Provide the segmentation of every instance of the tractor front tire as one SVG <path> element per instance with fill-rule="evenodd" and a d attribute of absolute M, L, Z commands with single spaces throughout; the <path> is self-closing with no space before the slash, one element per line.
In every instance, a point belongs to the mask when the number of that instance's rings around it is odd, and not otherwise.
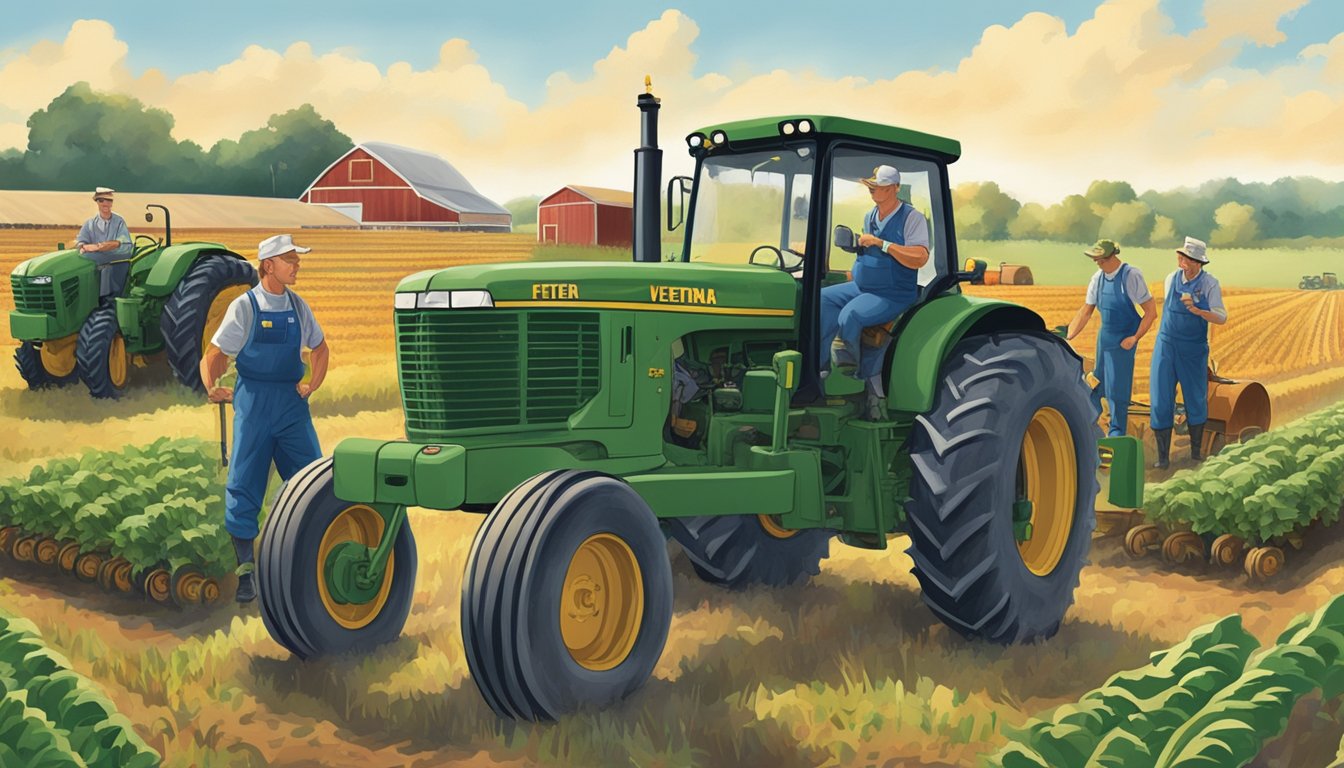
<path fill-rule="evenodd" d="M 668 535 L 680 544 L 697 574 L 703 580 L 721 587 L 737 590 L 754 586 L 783 587 L 805 581 L 820 572 L 820 562 L 828 556 L 832 531 L 819 529 L 783 530 L 769 518 L 755 515 L 670 518 L 664 522 Z"/>
<path fill-rule="evenodd" d="M 232 300 L 258 283 L 256 271 L 248 262 L 230 255 L 216 254 L 203 256 L 189 269 L 165 304 L 160 319 L 169 364 L 176 378 L 185 385 L 202 394 L 205 390 L 200 379 L 199 365 L 203 354 Z"/>
<path fill-rule="evenodd" d="M 1005 645 L 1054 636 L 1073 598 L 1095 524 L 1094 501 L 1097 494 L 1097 412 L 1082 376 L 1080 361 L 1056 338 L 1026 333 L 1006 333 L 968 338 L 958 344 L 944 361 L 932 410 L 918 417 L 909 444 L 914 471 L 908 513 L 915 576 L 921 584 L 923 600 L 940 619 L 967 638 L 982 638 Z M 1015 520 L 1015 512 L 1030 512 L 1030 521 Z"/>
<path fill-rule="evenodd" d="M 592 471 L 562 470 L 539 474 L 519 485 L 488 515 L 475 536 L 464 576 L 461 613 L 463 640 L 471 674 L 488 705 L 503 718 L 549 721 L 581 709 L 600 708 L 618 703 L 646 683 L 664 648 L 672 614 L 672 581 L 665 540 L 653 512 L 635 491 L 619 479 Z"/>
<path fill-rule="evenodd" d="M 16 350 L 14 356 L 16 367 L 20 375 L 30 390 L 36 390 L 54 386 L 62 386 L 75 382 L 78 378 L 78 371 L 72 370 L 62 376 L 55 375 L 47 369 L 43 362 L 41 349 L 32 342 L 24 341 Z"/>
<path fill-rule="evenodd" d="M 76 371 L 94 398 L 114 398 L 120 395 L 127 383 L 129 368 L 129 358 L 113 306 L 108 302 L 94 310 L 86 319 L 79 332 L 76 350 Z"/>
<path fill-rule="evenodd" d="M 411 608 L 418 564 L 416 546 L 408 520 L 403 521 L 385 566 L 383 580 L 373 598 L 363 603 L 338 602 L 328 582 L 324 566 L 327 554 L 341 544 L 352 541 L 375 548 L 383 533 L 384 518 L 369 506 L 344 502 L 334 495 L 333 458 L 327 457 L 307 465 L 288 481 L 265 522 L 257 558 L 257 583 L 263 621 L 274 640 L 302 659 L 369 650 L 399 638 Z"/>

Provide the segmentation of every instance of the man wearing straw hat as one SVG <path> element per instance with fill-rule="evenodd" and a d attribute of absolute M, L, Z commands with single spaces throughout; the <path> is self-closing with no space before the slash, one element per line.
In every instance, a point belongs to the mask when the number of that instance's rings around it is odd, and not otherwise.
<path fill-rule="evenodd" d="M 235 442 L 227 480 L 225 526 L 232 537 L 239 564 L 238 602 L 255 600 L 253 542 L 259 531 L 258 518 L 272 461 L 283 481 L 322 455 L 306 398 L 320 387 L 329 366 L 329 348 L 322 331 L 306 302 L 287 287 L 296 284 L 301 255 L 312 250 L 294 244 L 291 235 L 283 234 L 261 241 L 258 250 L 260 283 L 232 302 L 201 363 L 201 375 L 211 402 L 233 402 Z M 238 375 L 236 389 L 216 385 L 227 367 L 227 357 L 234 357 Z M 312 375 L 310 382 L 303 382 L 304 370 L 301 348 L 311 349 Z"/>
<path fill-rule="evenodd" d="M 84 257 L 95 262 L 98 266 L 100 298 L 117 295 L 121 291 L 129 271 L 128 261 L 133 254 L 132 242 L 125 219 L 112 211 L 115 189 L 97 186 L 92 196 L 98 207 L 98 213 L 83 224 L 76 238 L 76 247 Z"/>
<path fill-rule="evenodd" d="M 1113 240 L 1103 239 L 1084 252 L 1098 267 L 1088 286 L 1084 302 L 1069 325 L 1067 338 L 1071 340 L 1086 327 L 1094 311 L 1100 308 L 1101 326 L 1097 339 L 1094 373 L 1099 382 L 1094 392 L 1094 402 L 1099 406 L 1102 397 L 1107 400 L 1110 411 L 1108 436 L 1121 436 L 1126 434 L 1137 343 L 1149 330 L 1156 316 L 1155 302 L 1138 268 L 1121 261 L 1119 247 Z M 1135 304 L 1142 306 L 1142 317 L 1135 308 Z"/>
<path fill-rule="evenodd" d="M 1184 245 L 1176 251 L 1179 269 L 1166 278 L 1164 308 L 1155 344 L 1150 373 L 1151 423 L 1156 438 L 1158 459 L 1153 467 L 1165 470 L 1169 465 L 1169 452 L 1173 425 L 1176 386 L 1180 386 L 1185 407 L 1190 440 L 1191 459 L 1196 462 L 1202 461 L 1202 441 L 1207 412 L 1208 376 L 1207 369 L 1209 353 L 1208 328 L 1210 323 L 1222 325 L 1228 320 L 1218 281 L 1203 269 L 1209 262 L 1204 241 L 1187 236 Z"/>

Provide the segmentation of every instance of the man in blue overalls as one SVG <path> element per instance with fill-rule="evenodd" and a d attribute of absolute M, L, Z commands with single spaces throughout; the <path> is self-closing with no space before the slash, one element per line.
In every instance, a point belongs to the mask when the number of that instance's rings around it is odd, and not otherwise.
<path fill-rule="evenodd" d="M 1089 284 L 1084 302 L 1070 324 L 1066 338 L 1071 340 L 1086 327 L 1096 309 L 1101 311 L 1101 326 L 1097 340 L 1094 374 L 1099 383 L 1093 391 L 1094 401 L 1099 409 L 1101 397 L 1106 399 L 1110 409 L 1108 436 L 1121 436 L 1126 433 L 1137 343 L 1149 330 L 1156 316 L 1155 302 L 1140 271 L 1119 258 L 1120 248 L 1113 240 L 1103 239 L 1084 252 L 1098 267 Z M 1136 302 L 1143 308 L 1142 318 L 1135 309 Z"/>
<path fill-rule="evenodd" d="M 924 215 L 899 199 L 900 173 L 889 164 L 876 167 L 873 176 L 861 181 L 868 187 L 875 206 L 865 217 L 863 232 L 858 239 L 859 250 L 852 271 L 853 281 L 824 287 L 821 291 L 819 369 L 825 372 L 830 366 L 832 343 L 838 332 L 847 350 L 836 355 L 843 365 L 853 364 L 857 369 L 853 375 L 863 380 L 877 374 L 882 362 L 881 355 L 871 354 L 861 357 L 861 334 L 865 327 L 890 321 L 916 301 L 918 293 L 917 272 L 927 262 L 929 255 L 928 222 Z"/>
<path fill-rule="evenodd" d="M 1174 416 L 1175 390 L 1179 383 L 1184 401 L 1191 446 L 1191 460 L 1200 462 L 1204 427 L 1207 418 L 1209 323 L 1225 324 L 1227 316 L 1218 281 L 1202 269 L 1208 262 L 1205 242 L 1187 236 L 1184 246 L 1176 251 L 1179 269 L 1166 278 L 1164 306 L 1151 366 L 1151 425 L 1155 433 L 1158 457 L 1155 468 L 1169 467 L 1169 452 Z"/>
<path fill-rule="evenodd" d="M 260 283 L 232 302 L 201 363 L 201 375 L 211 402 L 233 401 L 235 441 L 227 480 L 225 526 L 232 537 L 239 564 L 238 602 L 255 600 L 253 542 L 259 531 L 258 518 L 272 462 L 283 481 L 322 455 L 306 398 L 321 385 L 329 365 L 329 346 L 307 303 L 287 287 L 296 284 L 300 255 L 312 249 L 295 246 L 290 235 L 277 235 L 261 242 L 258 251 Z M 227 366 L 227 356 L 235 357 L 237 381 L 235 389 L 215 386 Z M 312 374 L 310 382 L 303 382 L 305 366 L 301 356 L 303 346 L 311 350 Z"/>

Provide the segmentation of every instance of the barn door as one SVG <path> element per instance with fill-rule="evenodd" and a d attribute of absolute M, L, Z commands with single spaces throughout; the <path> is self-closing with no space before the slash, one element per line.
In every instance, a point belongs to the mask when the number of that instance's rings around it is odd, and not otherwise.
<path fill-rule="evenodd" d="M 558 225 L 554 224 L 544 224 L 542 227 L 542 242 L 556 244 L 558 243 Z"/>

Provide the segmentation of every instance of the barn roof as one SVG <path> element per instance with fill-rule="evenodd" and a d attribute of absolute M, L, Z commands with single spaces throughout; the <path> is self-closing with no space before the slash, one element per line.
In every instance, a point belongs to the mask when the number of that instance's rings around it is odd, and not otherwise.
<path fill-rule="evenodd" d="M 628 191 L 588 186 L 568 185 L 567 188 L 597 203 L 629 207 L 633 207 L 633 193 Z"/>
<path fill-rule="evenodd" d="M 236 228 L 349 227 L 357 226 L 349 218 L 326 207 L 309 205 L 291 199 L 198 194 L 168 194 L 116 192 L 114 211 L 124 217 L 132 231 L 163 227 L 163 222 L 157 211 L 154 224 L 145 224 L 143 217 L 146 203 L 163 204 L 171 210 L 173 228 Z M 0 225 L 61 226 L 77 227 L 98 212 L 88 192 L 32 191 L 0 190 Z"/>
<path fill-rule="evenodd" d="M 478 193 L 466 178 L 442 157 L 423 151 L 383 142 L 363 142 L 349 152 L 361 149 L 385 165 L 409 184 L 418 195 L 431 202 L 460 213 L 509 214 L 508 210 Z M 304 193 L 311 191 L 317 180 L 351 153 L 347 152 L 319 175 Z"/>

